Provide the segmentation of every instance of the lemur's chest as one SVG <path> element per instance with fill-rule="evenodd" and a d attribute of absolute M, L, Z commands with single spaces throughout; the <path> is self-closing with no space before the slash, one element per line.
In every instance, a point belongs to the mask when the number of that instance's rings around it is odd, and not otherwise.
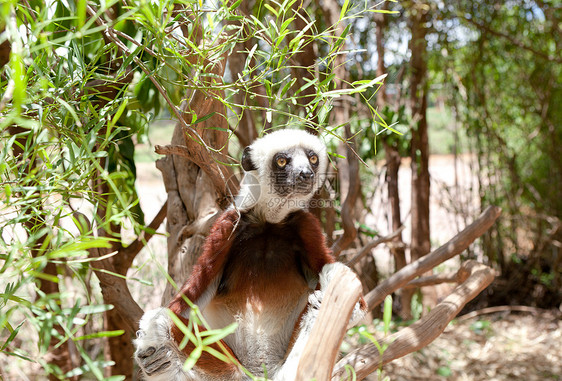
<path fill-rule="evenodd" d="M 216 299 L 225 304 L 235 313 L 244 313 L 247 309 L 256 315 L 266 311 L 291 308 L 309 290 L 305 275 L 303 260 L 302 243 L 290 226 L 278 227 L 278 225 L 267 225 L 247 231 L 239 232 L 237 243 L 231 249 L 228 262 L 225 266 L 217 292 Z"/>
<path fill-rule="evenodd" d="M 243 365 L 252 371 L 261 373 L 263 363 L 267 369 L 274 369 L 283 358 L 289 345 L 291 335 L 298 320 L 307 303 L 308 296 L 311 291 L 306 278 L 303 260 L 302 244 L 297 235 L 292 234 L 289 226 L 277 231 L 267 227 L 260 229 L 252 229 L 246 235 L 244 231 L 235 239 L 238 243 L 231 248 L 228 261 L 224 268 L 217 293 L 204 312 L 208 320 L 215 329 L 233 322 L 239 323 L 236 331 L 225 339 Z"/>

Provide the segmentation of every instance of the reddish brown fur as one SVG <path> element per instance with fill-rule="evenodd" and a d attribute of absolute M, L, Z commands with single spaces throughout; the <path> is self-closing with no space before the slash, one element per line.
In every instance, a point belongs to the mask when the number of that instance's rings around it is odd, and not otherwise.
<path fill-rule="evenodd" d="M 316 274 L 320 273 L 324 265 L 335 262 L 335 260 L 330 250 L 327 246 L 326 243 L 319 220 L 310 212 L 303 212 L 298 214 L 298 229 L 299 235 L 304 244 L 307 257 L 306 259 L 312 271 Z"/>
<path fill-rule="evenodd" d="M 233 233 L 237 223 L 239 215 L 235 210 L 230 210 L 223 213 L 214 224 L 205 242 L 202 253 L 192 271 L 191 275 L 182 287 L 180 291 L 171 301 L 168 308 L 178 316 L 187 327 L 190 322 L 180 314 L 189 308 L 183 297 L 193 302 L 197 300 L 223 268 L 233 242 Z M 231 363 L 227 364 L 208 353 L 204 351 L 197 362 L 198 367 L 207 374 L 216 375 L 236 374 L 237 366 Z M 178 344 L 183 340 L 184 334 L 177 326 L 172 325 L 172 335 Z M 185 355 L 189 356 L 196 346 L 189 341 L 183 351 Z M 227 351 L 235 357 L 231 349 L 221 340 Z M 212 344 L 213 349 L 220 350 L 217 344 Z M 200 331 L 205 330 L 201 326 Z"/>
<path fill-rule="evenodd" d="M 324 265 L 335 262 L 335 259 L 332 254 L 326 243 L 319 220 L 311 212 L 303 212 L 299 220 L 299 234 L 305 245 L 305 249 L 311 269 L 317 274 L 320 273 Z M 363 311 L 367 311 L 367 305 L 362 295 L 359 300 L 360 307 Z"/>

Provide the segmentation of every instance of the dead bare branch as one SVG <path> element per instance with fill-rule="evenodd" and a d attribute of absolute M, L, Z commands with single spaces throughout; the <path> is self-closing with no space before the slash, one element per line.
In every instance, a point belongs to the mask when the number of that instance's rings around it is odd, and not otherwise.
<path fill-rule="evenodd" d="M 340 269 L 329 285 L 322 302 L 318 317 L 314 325 L 298 366 L 297 376 L 296 380 L 329 380 L 338 355 L 340 346 L 348 324 L 353 308 L 360 296 L 362 288 L 360 281 L 352 272 Z"/>
<path fill-rule="evenodd" d="M 155 152 L 164 155 L 177 155 L 188 159 L 201 168 L 209 177 L 218 193 L 221 198 L 228 198 L 234 192 L 238 186 L 236 179 L 232 175 L 231 171 L 220 169 L 217 160 L 227 163 L 228 158 L 220 152 L 212 152 L 209 148 L 194 142 L 191 146 L 171 145 L 162 146 L 158 145 L 155 146 Z"/>
<path fill-rule="evenodd" d="M 484 315 L 489 314 L 494 314 L 500 312 L 508 313 L 515 312 L 522 312 L 529 313 L 536 316 L 542 313 L 552 313 L 559 318 L 562 317 L 562 312 L 554 310 L 549 310 L 536 307 L 527 306 L 523 305 L 505 305 L 503 306 L 497 306 L 489 307 L 474 311 L 468 313 L 457 318 L 456 321 L 458 323 L 471 319 L 475 317 Z"/>
<path fill-rule="evenodd" d="M 377 239 L 370 242 L 362 248 L 360 252 L 354 257 L 345 264 L 350 267 L 354 266 L 357 263 L 366 255 L 377 246 L 384 243 L 391 241 L 400 234 L 404 230 L 405 226 L 403 224 L 399 229 L 388 235 Z"/>
<path fill-rule="evenodd" d="M 337 363 L 331 380 L 339 380 L 345 377 L 346 371 L 345 367 L 349 365 L 354 368 L 358 380 L 362 379 L 383 365 L 393 360 L 420 349 L 427 345 L 442 333 L 449 322 L 457 315 L 467 302 L 471 300 L 490 284 L 494 278 L 493 270 L 486 266 L 473 261 L 468 261 L 463 264 L 459 273 L 463 272 L 469 276 L 463 283 L 456 287 L 454 291 L 419 321 L 400 331 L 381 340 L 378 344 L 383 348 L 387 347 L 382 354 L 373 343 L 365 345 L 350 353 Z M 465 275 L 459 275 L 462 279 Z"/>
<path fill-rule="evenodd" d="M 436 266 L 460 253 L 464 250 L 475 240 L 487 231 L 501 214 L 501 208 L 494 206 L 489 206 L 475 221 L 460 232 L 448 242 L 432 252 L 406 266 L 381 283 L 364 297 L 370 309 L 380 304 L 386 296 L 407 284 L 416 277 L 432 269 Z"/>
<path fill-rule="evenodd" d="M 458 282 L 457 272 L 453 273 L 448 273 L 436 274 L 418 278 L 413 280 L 406 284 L 403 288 L 406 289 L 416 288 L 433 285 L 444 283 L 451 283 Z"/>

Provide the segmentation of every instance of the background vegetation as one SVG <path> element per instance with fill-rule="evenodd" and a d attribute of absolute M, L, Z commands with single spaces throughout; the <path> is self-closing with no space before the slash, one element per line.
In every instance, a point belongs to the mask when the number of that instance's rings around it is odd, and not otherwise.
<path fill-rule="evenodd" d="M 144 269 L 169 282 L 163 301 L 185 277 L 186 269 L 173 268 L 177 252 L 197 253 L 197 235 L 181 229 L 191 225 L 205 233 L 205 216 L 220 211 L 236 188 L 236 180 L 220 190 L 202 167 L 220 164 L 222 182 L 236 172 L 240 149 L 269 128 L 299 127 L 320 133 L 330 150 L 339 193 L 321 195 L 333 198 L 335 207 L 313 211 L 322 219 L 329 242 L 340 257 L 350 259 L 382 231 L 395 231 L 405 224 L 407 233 L 396 235 L 389 246 L 396 270 L 435 247 L 430 229 L 430 189 L 440 188 L 440 198 L 463 226 L 491 204 L 503 207 L 503 215 L 479 244 L 463 254 L 463 259 L 476 259 L 498 269 L 499 279 L 475 302 L 479 306 L 518 304 L 551 308 L 562 304 L 561 264 L 562 166 L 558 148 L 562 142 L 562 9 L 555 1 L 517 0 L 506 2 L 452 1 L 353 2 L 347 1 L 242 1 L 230 2 L 174 1 L 25 1 L 4 1 L 0 7 L 0 176 L 0 378 L 16 379 L 23 374 L 53 379 L 134 378 L 131 339 L 142 310 L 128 290 L 136 285 L 147 295 L 152 294 L 151 280 L 139 275 Z M 157 135 L 170 144 L 158 152 L 168 155 L 173 146 L 194 144 L 197 162 L 169 155 L 159 163 L 169 200 L 145 218 L 135 186 L 138 164 L 156 157 L 145 154 L 149 136 Z M 451 160 L 468 159 L 471 181 L 460 181 L 441 189 L 429 169 L 430 153 L 451 155 Z M 169 264 L 133 262 L 167 216 Z M 356 265 L 367 291 L 379 282 L 381 264 L 370 254 Z M 395 314 L 407 319 L 420 314 L 418 293 L 405 291 L 396 297 Z M 411 199 L 403 200 L 398 175 L 401 164 L 411 167 Z M 387 225 L 372 224 L 377 205 L 384 205 Z M 163 129 L 160 120 L 177 120 L 175 129 Z M 185 188 L 174 188 L 172 178 L 180 175 Z"/>

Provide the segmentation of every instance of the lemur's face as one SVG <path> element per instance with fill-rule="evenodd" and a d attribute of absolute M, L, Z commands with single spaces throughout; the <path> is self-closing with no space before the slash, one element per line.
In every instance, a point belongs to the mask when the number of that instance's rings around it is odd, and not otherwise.
<path fill-rule="evenodd" d="M 241 184 L 241 190 L 235 201 L 235 205 L 243 210 L 253 209 L 259 215 L 269 222 L 278 223 L 291 212 L 300 209 L 306 208 L 311 197 L 321 186 L 325 180 L 328 161 L 325 146 L 319 138 L 304 131 L 286 129 L 275 131 L 257 140 L 250 146 L 245 148 L 241 161 L 245 174 Z"/>
<path fill-rule="evenodd" d="M 285 196 L 309 194 L 314 192 L 315 183 L 320 161 L 319 154 L 312 149 L 299 147 L 293 147 L 274 154 L 270 164 L 271 168 L 270 183 L 271 189 L 273 193 L 281 196 Z"/>

